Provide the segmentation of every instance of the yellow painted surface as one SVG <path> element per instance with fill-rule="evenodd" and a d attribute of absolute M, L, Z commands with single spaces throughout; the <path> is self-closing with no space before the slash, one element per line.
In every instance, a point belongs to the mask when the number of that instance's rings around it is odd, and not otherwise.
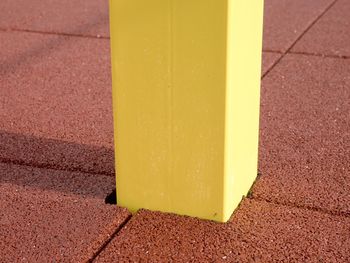
<path fill-rule="evenodd" d="M 127 207 L 133 212 L 141 208 L 170 212 L 223 222 L 227 220 L 249 189 L 257 174 L 258 132 L 263 0 L 110 0 L 113 85 L 113 101 L 114 113 L 118 204 Z"/>

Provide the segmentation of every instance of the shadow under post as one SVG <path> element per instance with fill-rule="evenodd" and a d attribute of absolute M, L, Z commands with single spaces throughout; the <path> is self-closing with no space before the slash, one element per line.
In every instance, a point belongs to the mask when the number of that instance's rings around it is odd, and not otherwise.
<path fill-rule="evenodd" d="M 115 188 L 114 155 L 114 150 L 109 148 L 84 145 L 52 139 L 41 138 L 33 136 L 23 135 L 4 131 L 0 131 L 0 184 L 7 183 L 36 188 L 61 192 L 101 198 L 106 198 Z"/>

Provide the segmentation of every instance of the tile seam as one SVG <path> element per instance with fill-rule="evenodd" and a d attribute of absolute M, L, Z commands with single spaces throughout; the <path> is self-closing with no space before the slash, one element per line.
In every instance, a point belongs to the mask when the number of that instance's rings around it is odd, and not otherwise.
<path fill-rule="evenodd" d="M 58 171 L 70 172 L 86 174 L 95 175 L 111 176 L 115 176 L 115 173 L 102 172 L 96 172 L 80 169 L 73 169 L 75 168 L 67 169 L 61 169 L 58 167 L 54 165 L 44 164 L 40 164 L 32 162 L 28 162 L 21 160 L 13 160 L 5 158 L 0 157 L 0 163 L 5 164 L 30 167 L 32 168 L 39 169 L 51 170 Z"/>
<path fill-rule="evenodd" d="M 283 51 L 276 50 L 264 49 L 263 48 L 262 52 L 267 53 L 271 53 L 278 54 L 282 55 L 283 53 Z"/>
<path fill-rule="evenodd" d="M 271 204 L 278 206 L 290 207 L 313 212 L 318 212 L 327 215 L 331 216 L 335 216 L 345 218 L 350 218 L 350 212 L 348 212 L 334 211 L 317 207 L 305 205 L 297 205 L 296 203 L 290 202 L 282 202 L 270 200 L 260 197 L 254 197 L 254 195 L 251 197 L 246 197 L 249 199 L 258 202 L 263 202 Z"/>
<path fill-rule="evenodd" d="M 304 35 L 321 19 L 337 2 L 339 0 L 335 0 L 329 4 L 312 22 L 308 25 L 286 50 L 286 51 L 282 53 L 281 57 L 274 62 L 266 72 L 262 75 L 262 79 L 264 79 L 268 74 L 286 55 L 286 54 L 290 53 L 291 50 Z"/>
<path fill-rule="evenodd" d="M 100 247 L 92 256 L 87 262 L 90 263 L 95 262 L 96 258 L 101 254 L 114 238 L 116 238 L 121 230 L 128 224 L 133 217 L 131 214 L 130 214 L 115 230 L 110 237 L 106 239 Z"/>
<path fill-rule="evenodd" d="M 336 55 L 328 54 L 316 53 L 304 52 L 294 51 L 290 51 L 289 54 L 296 55 L 312 56 L 316 57 L 327 58 L 340 59 L 342 60 L 346 59 L 350 59 L 350 56 L 344 55 Z"/>
<path fill-rule="evenodd" d="M 58 32 L 53 32 L 47 31 L 35 30 L 16 28 L 0 28 L 0 31 L 3 32 L 15 32 L 30 33 L 34 34 L 51 35 L 60 36 L 71 37 L 84 38 L 93 39 L 110 40 L 110 37 L 102 36 L 98 36 L 79 34 L 70 33 Z"/>
<path fill-rule="evenodd" d="M 331 54 L 315 53 L 304 51 L 291 51 L 287 54 L 298 55 L 311 56 L 325 58 L 343 59 L 350 59 L 350 56 L 348 55 L 339 55 Z M 283 52 L 276 50 L 272 50 L 264 49 L 263 52 L 264 53 L 278 54 L 282 56 Z"/>

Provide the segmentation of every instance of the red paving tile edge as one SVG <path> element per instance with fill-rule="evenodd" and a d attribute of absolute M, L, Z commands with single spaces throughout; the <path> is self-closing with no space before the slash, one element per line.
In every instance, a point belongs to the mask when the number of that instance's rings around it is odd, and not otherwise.
<path fill-rule="evenodd" d="M 305 52 L 305 51 L 313 53 L 313 52 L 330 55 L 337 56 L 350 56 L 349 42 L 350 40 L 349 22 L 348 15 L 350 11 L 350 2 L 347 0 L 337 0 L 337 2 L 330 11 L 321 18 L 318 22 L 297 44 L 293 49 L 293 51 L 301 52 Z"/>
<path fill-rule="evenodd" d="M 333 0 L 333 2 L 332 2 L 318 15 L 305 29 L 291 45 L 287 51 L 284 53 L 288 53 L 288 51 L 290 51 L 303 36 L 317 23 L 330 9 L 335 5 L 338 0 Z"/>
<path fill-rule="evenodd" d="M 224 224 L 182 216 L 145 210 L 140 210 L 93 262 L 164 262 L 168 261 L 183 262 L 346 262 L 350 259 L 349 246 L 349 225 L 350 219 L 308 210 L 285 206 L 249 199 L 245 199 L 238 211 L 234 213 L 229 222 Z"/>
<path fill-rule="evenodd" d="M 312 211 L 332 216 L 336 216 L 341 217 L 350 218 L 350 212 L 349 212 L 330 210 L 323 208 L 315 206 L 311 206 L 299 204 L 295 202 L 271 200 L 267 198 L 259 197 L 254 196 L 254 192 L 248 198 L 255 201 L 260 202 L 265 202 L 274 205 L 279 206 L 283 206 L 293 208 L 297 208 L 303 210 Z"/>
<path fill-rule="evenodd" d="M 16 32 L 31 33 L 49 35 L 55 35 L 62 36 L 75 37 L 86 38 L 101 39 L 105 39 L 109 40 L 111 38 L 107 36 L 97 35 L 98 36 L 90 35 L 69 33 L 50 31 L 45 31 L 28 29 L 12 28 L 0 28 L 0 31 L 5 32 Z"/>
<path fill-rule="evenodd" d="M 115 230 L 100 246 L 100 248 L 95 250 L 96 252 L 92 254 L 94 255 L 86 262 L 94 262 L 98 256 L 102 253 L 113 239 L 117 237 L 119 232 L 129 223 L 133 216 L 134 215 L 130 214 L 124 219 L 124 221 L 120 223 Z"/>
<path fill-rule="evenodd" d="M 332 54 L 326 54 L 315 52 L 304 51 L 300 51 L 290 50 L 288 53 L 288 54 L 297 55 L 312 56 L 324 58 L 328 58 L 345 59 L 350 59 L 350 56 L 346 55 L 344 55 L 338 54 L 340 55 Z M 263 52 L 263 53 L 279 55 L 283 55 L 284 53 L 280 51 L 264 49 Z M 267 70 L 269 69 L 265 69 L 265 71 Z"/>
<path fill-rule="evenodd" d="M 0 130 L 0 162 L 4 163 L 28 166 L 45 169 L 53 169 L 63 171 L 78 172 L 92 174 L 98 174 L 110 176 L 115 176 L 114 161 L 114 152 L 113 148 L 101 147 L 91 145 L 67 142 L 62 140 L 50 139 L 39 137 L 21 134 L 7 132 Z"/>
<path fill-rule="evenodd" d="M 78 0 L 74 1 L 64 0 L 47 0 L 49 1 L 33 0 L 29 1 L 23 0 L 11 1 L 13 0 L 2 0 L 0 5 L 3 12 L 2 18 L 0 22 L 0 27 L 5 28 L 46 31 L 57 33 L 63 33 L 94 36 L 109 36 L 109 23 L 108 0 Z"/>
<path fill-rule="evenodd" d="M 113 239 L 113 238 L 117 236 L 118 232 L 129 222 L 133 215 L 129 214 L 121 221 L 113 220 L 109 225 L 105 227 L 104 231 L 99 236 L 95 238 L 95 242 L 91 245 L 89 249 L 91 252 L 80 256 L 80 257 L 75 258 L 73 262 L 93 262 L 95 259 L 105 248 Z M 123 208 L 125 212 L 128 209 Z"/>
<path fill-rule="evenodd" d="M 267 66 L 266 67 L 262 72 L 261 77 L 261 79 L 264 79 L 266 75 L 268 75 L 271 70 L 281 61 L 285 54 L 281 53 L 267 51 L 263 52 L 267 54 L 272 54 L 276 56 L 274 61 L 271 61 L 271 64 Z"/>
<path fill-rule="evenodd" d="M 289 54 L 309 56 L 314 56 L 324 58 L 331 58 L 346 59 L 350 59 L 350 56 L 345 55 L 325 54 L 315 52 L 303 51 L 296 51 L 292 50 L 287 53 Z M 267 50 L 263 50 L 263 53 L 268 53 L 277 55 L 281 55 L 285 53 L 279 51 L 273 50 L 269 50 L 265 49 Z"/>
<path fill-rule="evenodd" d="M 83 198 L 73 195 L 63 195 L 48 191 L 37 190 L 32 188 L 7 184 L 1 184 L 0 221 L 0 254 L 1 262 L 51 262 L 55 260 L 61 262 L 90 262 L 95 256 L 109 241 L 118 227 L 130 218 L 130 213 L 124 208 L 102 204 L 103 200 L 92 198 Z"/>
<path fill-rule="evenodd" d="M 316 206 L 312 206 L 301 204 L 297 202 L 291 202 L 287 200 L 280 201 L 273 198 L 271 199 L 267 198 L 269 197 L 257 196 L 254 194 L 254 190 L 257 186 L 262 175 L 259 171 L 257 178 L 252 185 L 246 197 L 245 198 L 253 201 L 262 202 L 268 203 L 272 205 L 289 207 L 292 208 L 296 208 L 304 210 L 317 212 L 332 216 L 336 216 L 350 218 L 350 211 L 344 211 L 332 210 L 321 207 Z M 238 207 L 233 213 L 231 217 L 231 219 L 239 208 L 243 201 L 242 199 L 242 201 Z"/>
<path fill-rule="evenodd" d="M 38 262 L 47 262 L 52 259 L 60 259 L 60 262 L 87 262 L 92 260 L 109 242 L 121 228 L 132 216 L 126 208 L 105 204 L 104 200 L 106 195 L 112 190 L 116 182 L 110 177 L 68 172 L 50 169 L 39 169 L 34 167 L 0 163 L 0 262 L 14 262 L 21 261 Z"/>
<path fill-rule="evenodd" d="M 104 262 L 105 258 L 111 256 L 111 253 L 113 253 L 109 247 L 114 240 L 114 239 L 118 239 L 118 234 L 125 235 L 122 231 L 127 231 L 128 225 L 132 226 L 138 223 L 138 218 L 141 214 L 141 218 L 145 214 L 155 214 L 161 217 L 171 217 L 176 218 L 173 220 L 193 220 L 198 221 L 199 224 L 203 224 L 226 225 L 231 224 L 235 217 L 237 213 L 241 213 L 239 210 L 242 204 L 244 207 L 246 202 L 254 202 L 258 204 L 265 204 L 268 206 L 274 207 L 277 209 L 284 209 L 299 210 L 303 213 L 316 213 L 322 216 L 322 214 L 327 217 L 344 217 L 344 220 L 349 220 L 350 214 L 340 214 L 333 211 L 329 211 L 324 209 L 320 209 L 313 207 L 308 207 L 300 206 L 295 204 L 291 204 L 280 202 L 265 200 L 260 198 L 248 197 L 243 199 L 239 206 L 233 213 L 228 223 L 219 223 L 207 220 L 197 219 L 199 218 L 193 218 L 186 216 L 181 216 L 173 214 L 154 211 L 150 211 L 145 209 L 140 209 L 134 216 L 130 215 L 116 230 L 113 234 L 94 255 L 94 257 L 88 262 L 100 262 L 100 261 Z M 135 257 L 139 257 L 141 255 L 134 255 Z"/>
<path fill-rule="evenodd" d="M 77 172 L 64 171 L 60 170 L 39 168 L 25 165 L 19 165 L 0 162 L 0 191 L 3 184 L 8 184 L 45 191 L 49 191 L 63 196 L 67 195 L 74 195 L 83 198 L 97 198 L 103 200 L 115 189 L 115 178 L 113 177 L 97 174 L 92 174 Z"/>
<path fill-rule="evenodd" d="M 290 51 L 289 54 L 302 55 L 309 56 L 313 56 L 325 58 L 329 58 L 344 59 L 350 59 L 350 56 L 344 55 L 336 55 L 330 54 L 314 53 L 307 52 L 295 51 Z"/>
<path fill-rule="evenodd" d="M 256 179 L 252 185 L 245 199 L 247 199 L 258 202 L 264 202 L 272 205 L 288 207 L 293 208 L 295 208 L 308 211 L 312 211 L 325 214 L 326 215 L 343 217 L 350 218 L 350 212 L 346 211 L 332 210 L 316 206 L 312 206 L 300 204 L 297 202 L 291 202 L 287 200 L 279 201 L 273 198 L 269 199 L 268 197 L 258 196 L 255 195 L 254 191 L 255 187 L 259 187 L 256 185 L 258 185 L 262 175 L 259 171 Z M 239 208 L 242 203 L 243 203 L 244 199 L 243 199 L 237 208 L 233 213 L 231 217 L 232 218 Z"/>
<path fill-rule="evenodd" d="M 1 86 L 0 93 L 1 101 L 0 120 L 0 160 L 8 163 L 12 162 L 39 167 L 110 175 L 114 175 L 113 127 L 111 99 L 109 41 L 90 38 L 81 38 L 18 32 L 0 32 L 0 41 L 3 48 L 0 56 Z"/>
<path fill-rule="evenodd" d="M 267 205 L 273 207 L 277 209 L 289 209 L 294 210 L 296 209 L 306 213 L 315 213 L 326 216 L 331 217 L 344 217 L 344 220 L 350 220 L 350 213 L 344 213 L 336 211 L 333 211 L 316 207 L 299 205 L 297 203 L 285 202 L 279 202 L 275 200 L 270 200 L 259 197 L 254 197 L 253 193 L 255 184 L 259 181 L 261 175 L 259 174 L 252 186 L 247 196 L 243 198 L 241 202 L 237 208 L 232 214 L 229 221 L 226 223 L 218 223 L 213 221 L 200 219 L 186 216 L 177 215 L 169 213 L 165 213 L 157 211 L 150 211 L 146 209 L 140 209 L 135 215 L 131 215 L 117 228 L 113 234 L 94 255 L 93 259 L 88 262 L 100 262 L 100 260 L 106 257 L 106 253 L 111 253 L 109 246 L 111 242 L 115 239 L 117 239 L 119 234 L 125 234 L 121 231 L 128 231 L 127 229 L 129 225 L 137 224 L 138 216 L 149 213 L 156 214 L 161 217 L 164 216 L 177 217 L 184 220 L 195 220 L 200 222 L 198 223 L 209 224 L 218 224 L 225 225 L 230 224 L 235 217 L 237 213 L 239 213 L 242 206 L 244 207 L 246 202 L 253 202 Z"/>
<path fill-rule="evenodd" d="M 332 2 L 314 19 L 294 41 L 286 50 L 287 51 L 282 52 L 282 55 L 275 61 L 271 67 L 262 74 L 262 79 L 282 60 L 286 54 L 290 53 L 290 52 L 298 42 L 298 41 L 302 39 L 305 34 L 319 21 L 323 16 L 324 15 L 335 5 L 338 0 L 335 0 Z M 266 52 L 269 52 L 278 53 L 278 51 L 270 51 L 266 50 Z"/>
<path fill-rule="evenodd" d="M 278 60 L 282 53 L 279 52 L 263 51 L 262 59 L 262 63 L 261 78 L 270 70 Z"/>

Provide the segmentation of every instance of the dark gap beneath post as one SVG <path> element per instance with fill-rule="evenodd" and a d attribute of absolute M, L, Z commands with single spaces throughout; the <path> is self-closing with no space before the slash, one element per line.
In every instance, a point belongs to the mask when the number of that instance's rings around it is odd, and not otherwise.
<path fill-rule="evenodd" d="M 116 205 L 117 203 L 116 189 L 114 189 L 111 193 L 107 195 L 105 199 L 105 203 L 108 204 Z"/>

